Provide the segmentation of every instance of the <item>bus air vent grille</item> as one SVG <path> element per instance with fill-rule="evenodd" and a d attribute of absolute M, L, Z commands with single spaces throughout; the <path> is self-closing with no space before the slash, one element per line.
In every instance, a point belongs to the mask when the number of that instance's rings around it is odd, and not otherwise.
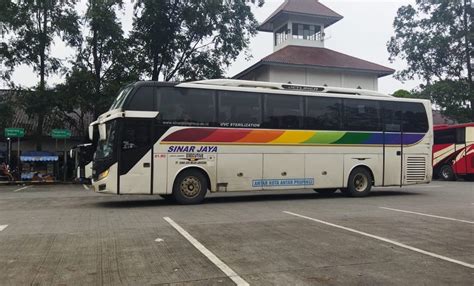
<path fill-rule="evenodd" d="M 417 157 L 411 156 L 413 157 L 407 157 L 406 174 L 406 179 L 407 183 L 410 183 L 424 181 L 426 178 L 426 157 Z"/>

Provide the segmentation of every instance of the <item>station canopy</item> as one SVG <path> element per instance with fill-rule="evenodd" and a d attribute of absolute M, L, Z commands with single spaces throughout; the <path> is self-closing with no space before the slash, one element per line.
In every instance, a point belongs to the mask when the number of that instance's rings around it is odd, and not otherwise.
<path fill-rule="evenodd" d="M 58 161 L 59 157 L 55 154 L 50 152 L 38 151 L 28 151 L 30 152 L 25 152 L 20 156 L 20 160 L 23 162 L 51 162 Z"/>

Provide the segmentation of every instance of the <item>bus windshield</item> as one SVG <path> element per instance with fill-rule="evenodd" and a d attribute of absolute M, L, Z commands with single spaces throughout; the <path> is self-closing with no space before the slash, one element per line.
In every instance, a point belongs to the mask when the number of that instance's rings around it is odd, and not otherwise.
<path fill-rule="evenodd" d="M 109 110 L 113 110 L 122 107 L 128 95 L 133 88 L 133 85 L 129 85 L 121 90 L 116 98 L 112 104 Z"/>
<path fill-rule="evenodd" d="M 107 122 L 106 125 L 106 140 L 99 140 L 97 148 L 95 155 L 95 159 L 99 159 L 98 160 L 110 157 L 113 153 L 115 145 L 116 131 L 116 122 L 114 119 L 113 121 Z"/>

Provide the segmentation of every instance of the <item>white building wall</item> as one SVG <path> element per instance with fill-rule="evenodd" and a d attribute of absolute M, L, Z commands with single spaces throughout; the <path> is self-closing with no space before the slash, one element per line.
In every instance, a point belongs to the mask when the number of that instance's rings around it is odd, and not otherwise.
<path fill-rule="evenodd" d="M 376 75 L 367 73 L 363 73 L 327 70 L 328 69 L 318 69 L 294 67 L 274 66 L 266 66 L 253 71 L 240 79 L 272 82 L 300 84 L 315 85 L 323 86 L 324 85 L 338 87 L 355 88 L 359 87 L 363 89 L 374 90 L 378 90 L 378 79 Z"/>
<path fill-rule="evenodd" d="M 374 75 L 362 73 L 344 73 L 342 86 L 344 87 L 351 88 L 356 88 L 360 87 L 363 89 L 373 90 L 377 90 L 378 88 L 378 78 Z"/>

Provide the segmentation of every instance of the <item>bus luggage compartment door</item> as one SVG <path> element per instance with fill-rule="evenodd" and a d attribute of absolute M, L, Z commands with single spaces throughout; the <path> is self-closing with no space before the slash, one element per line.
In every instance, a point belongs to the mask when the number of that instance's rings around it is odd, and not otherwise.
<path fill-rule="evenodd" d="M 305 170 L 304 166 L 305 154 L 264 154 L 263 173 L 263 178 L 261 184 L 263 189 L 301 189 L 314 184 L 314 177 L 313 180 L 305 178 Z"/>
<path fill-rule="evenodd" d="M 232 191 L 255 190 L 262 190 L 262 166 L 263 154 L 219 154 L 218 157 L 217 184 L 220 191 Z"/>

